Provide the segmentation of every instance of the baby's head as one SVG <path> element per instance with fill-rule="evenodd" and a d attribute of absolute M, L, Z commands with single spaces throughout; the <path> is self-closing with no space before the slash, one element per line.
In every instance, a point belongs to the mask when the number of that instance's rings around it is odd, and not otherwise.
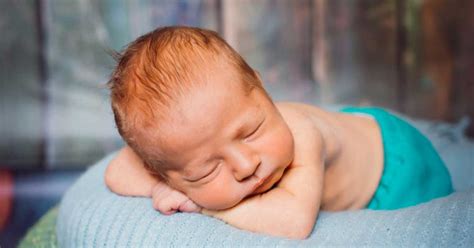
<path fill-rule="evenodd" d="M 172 187 L 183 192 L 195 202 L 208 209 L 225 209 L 235 205 L 247 196 L 268 191 L 282 176 L 284 171 L 292 161 L 294 156 L 293 139 L 289 129 L 279 112 L 263 88 L 258 74 L 222 39 L 213 31 L 187 27 L 164 27 L 143 35 L 129 45 L 118 59 L 118 64 L 112 75 L 110 82 L 112 108 L 119 133 L 127 143 L 143 160 L 148 170 L 158 176 Z"/>

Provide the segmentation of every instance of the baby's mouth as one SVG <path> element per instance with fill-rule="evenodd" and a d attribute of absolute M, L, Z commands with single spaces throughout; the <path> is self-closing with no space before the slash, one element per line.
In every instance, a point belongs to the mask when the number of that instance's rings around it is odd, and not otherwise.
<path fill-rule="evenodd" d="M 252 195 L 259 194 L 264 192 L 267 190 L 264 190 L 265 187 L 272 178 L 272 175 L 269 175 L 269 176 L 262 178 L 255 184 L 253 188 L 251 196 Z"/>
<path fill-rule="evenodd" d="M 262 178 L 255 184 L 254 189 L 254 191 L 257 189 L 266 182 L 267 178 Z"/>

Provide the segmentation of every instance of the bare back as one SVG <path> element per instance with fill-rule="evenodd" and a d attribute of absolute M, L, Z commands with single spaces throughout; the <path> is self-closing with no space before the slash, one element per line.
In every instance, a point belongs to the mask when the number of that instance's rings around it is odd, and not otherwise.
<path fill-rule="evenodd" d="M 276 104 L 278 108 L 283 116 L 292 116 L 289 112 L 296 111 L 301 113 L 312 122 L 318 130 L 313 130 L 321 132 L 324 140 L 326 153 L 323 194 L 321 209 L 326 210 L 335 211 L 340 210 L 364 208 L 369 202 L 375 192 L 380 180 L 383 169 L 383 145 L 380 130 L 376 121 L 370 117 L 334 112 L 329 112 L 313 106 L 297 103 L 282 102 Z"/>

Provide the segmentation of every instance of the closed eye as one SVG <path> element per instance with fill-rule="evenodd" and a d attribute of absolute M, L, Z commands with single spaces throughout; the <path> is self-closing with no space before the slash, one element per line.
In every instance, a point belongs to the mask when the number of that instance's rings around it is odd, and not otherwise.
<path fill-rule="evenodd" d="M 260 121 L 260 124 L 250 133 L 245 137 L 245 139 L 249 138 L 255 134 L 260 128 L 261 127 L 265 120 L 265 117 L 261 123 Z"/>
<path fill-rule="evenodd" d="M 189 179 L 186 181 L 193 182 L 197 182 L 209 177 L 210 176 L 220 167 L 220 162 L 216 164 L 217 165 L 213 167 L 213 169 L 204 175 L 196 179 Z"/>
<path fill-rule="evenodd" d="M 249 138 L 253 135 L 258 131 L 258 128 L 257 128 L 245 137 L 246 139 Z"/>

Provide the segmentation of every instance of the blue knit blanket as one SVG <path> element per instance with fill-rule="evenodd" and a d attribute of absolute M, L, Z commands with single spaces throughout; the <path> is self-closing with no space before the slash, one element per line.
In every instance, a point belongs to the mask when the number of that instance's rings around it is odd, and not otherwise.
<path fill-rule="evenodd" d="M 57 222 L 57 234 L 60 247 L 180 247 L 187 246 L 191 247 L 280 246 L 381 246 L 411 247 L 416 246 L 439 247 L 474 247 L 474 204 L 473 171 L 474 167 L 472 143 L 464 143 L 449 131 L 443 132 L 443 127 L 420 123 L 419 127 L 426 133 L 431 133 L 431 139 L 450 169 L 454 185 L 458 192 L 446 197 L 412 207 L 393 211 L 383 211 L 361 210 L 334 213 L 324 212 L 320 213 L 315 227 L 310 237 L 305 240 L 292 240 L 252 233 L 235 228 L 216 219 L 199 214 L 179 213 L 169 216 L 162 215 L 153 209 L 150 199 L 135 197 L 122 197 L 110 192 L 105 185 L 103 178 L 106 166 L 114 154 L 108 156 L 91 167 L 69 190 L 62 199 Z M 454 149 L 446 153 L 446 149 Z M 452 126 L 448 130 L 454 130 Z"/>

